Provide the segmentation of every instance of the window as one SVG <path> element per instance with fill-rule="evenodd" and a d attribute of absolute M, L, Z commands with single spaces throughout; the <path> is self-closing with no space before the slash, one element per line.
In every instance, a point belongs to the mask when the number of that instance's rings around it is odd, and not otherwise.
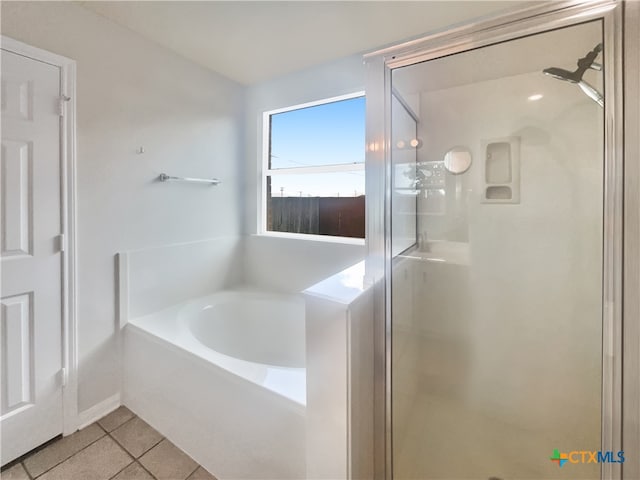
<path fill-rule="evenodd" d="M 361 94 L 265 113 L 265 164 L 263 178 L 263 231 L 361 238 L 365 235 L 364 159 L 365 155 L 365 97 Z"/>

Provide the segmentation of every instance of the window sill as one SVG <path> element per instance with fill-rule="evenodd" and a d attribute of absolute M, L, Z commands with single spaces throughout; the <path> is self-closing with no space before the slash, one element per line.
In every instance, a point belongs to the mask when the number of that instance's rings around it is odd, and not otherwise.
<path fill-rule="evenodd" d="M 365 239 L 349 237 L 340 237 L 324 235 L 305 234 L 280 232 L 265 231 L 261 233 L 253 234 L 255 236 L 260 236 L 278 238 L 297 240 L 314 241 L 319 242 L 344 244 L 353 245 L 365 245 Z"/>

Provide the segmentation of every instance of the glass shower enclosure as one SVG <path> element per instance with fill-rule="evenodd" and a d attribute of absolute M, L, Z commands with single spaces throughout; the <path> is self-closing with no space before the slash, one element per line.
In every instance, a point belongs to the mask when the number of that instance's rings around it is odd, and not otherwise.
<path fill-rule="evenodd" d="M 618 395 L 615 381 L 620 261 L 615 231 L 617 224 L 619 161 L 611 151 L 615 133 L 604 126 L 615 114 L 613 47 L 616 39 L 610 32 L 609 12 L 586 11 L 579 22 L 565 13 L 525 24 L 521 34 L 497 30 L 475 42 L 461 40 L 448 47 L 440 37 L 423 43 L 434 48 L 388 51 L 369 59 L 370 79 L 385 100 L 371 106 L 378 119 L 368 133 L 369 159 L 380 161 L 370 186 L 384 189 L 385 235 L 377 246 L 384 251 L 384 301 L 378 304 L 385 313 L 378 343 L 385 402 L 378 406 L 378 430 L 385 438 L 377 453 L 384 451 L 386 477 L 397 479 L 598 479 L 618 468 L 617 433 L 611 421 Z M 612 451 L 611 461 L 600 461 L 588 452 Z"/>

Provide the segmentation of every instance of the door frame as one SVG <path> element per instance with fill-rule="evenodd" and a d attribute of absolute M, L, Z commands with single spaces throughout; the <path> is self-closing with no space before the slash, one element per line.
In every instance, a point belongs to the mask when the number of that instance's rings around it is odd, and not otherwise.
<path fill-rule="evenodd" d="M 625 101 L 625 175 L 624 224 L 624 285 L 623 316 L 624 320 L 623 351 L 623 408 L 622 417 L 624 426 L 622 444 L 625 451 L 636 452 L 636 458 L 623 464 L 623 478 L 635 479 L 640 478 L 640 459 L 637 454 L 640 450 L 640 301 L 638 294 L 640 287 L 640 75 L 640 2 L 628 1 L 624 3 L 624 32 L 625 49 L 624 53 L 625 79 L 624 89 Z"/>
<path fill-rule="evenodd" d="M 604 159 L 605 176 L 604 180 L 602 354 L 602 450 L 622 450 L 623 420 L 627 450 L 638 441 L 629 431 L 637 431 L 632 418 L 623 417 L 623 404 L 634 400 L 629 390 L 622 391 L 623 357 L 623 287 L 626 292 L 625 302 L 637 302 L 628 294 L 638 288 L 638 279 L 628 275 L 623 280 L 623 246 L 625 265 L 639 265 L 638 251 L 629 248 L 630 232 L 623 231 L 623 218 L 639 215 L 637 180 L 624 175 L 624 144 L 623 129 L 632 126 L 623 124 L 623 16 L 624 2 L 617 0 L 564 0 L 519 9 L 444 29 L 402 44 L 390 47 L 365 55 L 367 104 L 366 152 L 367 238 L 366 280 L 374 287 L 374 355 L 375 359 L 374 382 L 374 460 L 375 478 L 392 480 L 391 351 L 391 246 L 385 233 L 391 230 L 390 208 L 391 187 L 389 183 L 391 163 L 390 132 L 391 73 L 393 69 L 525 36 L 599 19 L 603 22 L 605 97 L 604 122 L 605 136 Z M 604 463 L 601 470 L 601 479 L 611 480 L 623 478 L 622 465 Z M 625 353 L 638 352 L 639 346 L 625 336 Z M 628 458 L 630 465 L 624 464 L 625 471 L 632 471 L 638 459 Z M 625 363 L 625 372 L 632 372 L 635 364 Z M 637 161 L 626 172 L 638 172 Z M 627 328 L 638 318 L 627 316 Z M 626 99 L 633 98 L 633 93 L 627 85 Z M 631 373 L 625 375 L 627 382 Z M 627 241 L 623 243 L 623 232 Z"/>
<path fill-rule="evenodd" d="M 77 332 L 77 290 L 76 281 L 77 277 L 76 200 L 76 62 L 66 57 L 29 45 L 3 35 L 0 38 L 0 49 L 57 67 L 60 71 L 60 169 L 61 191 L 61 238 L 60 243 L 62 266 L 62 355 L 63 435 L 69 435 L 78 429 L 78 367 Z"/>

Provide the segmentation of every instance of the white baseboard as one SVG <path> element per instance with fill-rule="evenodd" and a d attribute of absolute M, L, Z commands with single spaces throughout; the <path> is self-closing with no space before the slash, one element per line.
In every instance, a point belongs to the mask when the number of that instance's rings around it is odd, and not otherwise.
<path fill-rule="evenodd" d="M 82 429 L 98 420 L 118 408 L 121 404 L 121 395 L 118 393 L 110 397 L 84 411 L 80 412 L 78 416 L 78 429 Z"/>

